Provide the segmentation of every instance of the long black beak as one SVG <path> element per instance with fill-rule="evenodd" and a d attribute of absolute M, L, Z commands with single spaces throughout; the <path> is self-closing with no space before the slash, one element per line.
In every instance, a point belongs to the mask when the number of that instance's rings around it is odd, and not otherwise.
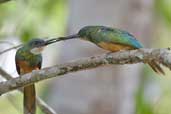
<path fill-rule="evenodd" d="M 72 35 L 64 37 L 54 38 L 46 41 L 45 45 L 48 45 L 59 41 L 72 39 L 79 38 L 79 35 L 77 34 L 73 35 Z"/>
<path fill-rule="evenodd" d="M 53 39 L 47 40 L 45 43 L 45 45 L 47 45 L 57 42 L 57 39 L 55 38 Z"/>
<path fill-rule="evenodd" d="M 81 37 L 77 34 L 73 35 L 72 35 L 64 37 L 60 37 L 59 40 L 66 40 L 78 38 Z"/>

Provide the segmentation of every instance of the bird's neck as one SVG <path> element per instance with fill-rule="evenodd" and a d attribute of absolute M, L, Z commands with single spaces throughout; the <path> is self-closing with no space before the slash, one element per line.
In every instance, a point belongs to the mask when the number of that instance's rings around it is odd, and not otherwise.
<path fill-rule="evenodd" d="M 29 49 L 25 47 L 21 48 L 20 48 L 18 52 L 18 54 L 20 57 L 28 62 L 30 63 L 28 64 L 35 66 L 33 65 L 38 63 L 37 62 L 41 60 L 42 56 L 41 54 L 35 55 L 36 54 L 31 53 Z"/>

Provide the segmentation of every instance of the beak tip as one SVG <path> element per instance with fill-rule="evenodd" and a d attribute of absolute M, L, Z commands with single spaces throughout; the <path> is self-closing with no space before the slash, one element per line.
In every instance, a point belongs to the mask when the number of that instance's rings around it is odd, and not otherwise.
<path fill-rule="evenodd" d="M 72 39 L 80 37 L 78 34 L 74 34 L 76 35 L 72 35 L 67 37 L 63 37 L 55 38 L 45 41 L 45 46 L 62 40 Z"/>
<path fill-rule="evenodd" d="M 52 39 L 45 41 L 45 45 L 47 45 L 57 42 L 57 39 Z"/>

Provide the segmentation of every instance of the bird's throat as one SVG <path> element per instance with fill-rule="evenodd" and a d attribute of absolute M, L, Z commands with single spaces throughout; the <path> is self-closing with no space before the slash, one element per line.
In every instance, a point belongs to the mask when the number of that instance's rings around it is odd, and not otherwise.
<path fill-rule="evenodd" d="M 44 49 L 44 47 L 40 47 L 38 48 L 34 48 L 30 50 L 31 53 L 36 55 L 41 54 L 41 53 Z"/>

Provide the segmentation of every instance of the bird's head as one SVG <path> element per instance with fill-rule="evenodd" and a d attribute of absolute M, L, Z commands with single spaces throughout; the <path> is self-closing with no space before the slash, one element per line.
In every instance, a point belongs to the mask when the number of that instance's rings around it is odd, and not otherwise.
<path fill-rule="evenodd" d="M 98 31 L 99 31 L 99 29 L 103 26 L 86 26 L 82 28 L 81 28 L 77 34 L 64 37 L 62 37 L 58 38 L 58 41 L 65 40 L 73 39 L 80 38 L 84 40 L 86 40 L 91 41 L 92 39 L 92 35 Z"/>
<path fill-rule="evenodd" d="M 43 52 L 44 47 L 52 43 L 56 42 L 54 39 L 46 40 L 35 38 L 37 39 L 33 39 L 29 41 L 26 45 L 27 49 L 29 49 L 29 51 L 33 54 L 38 55 L 36 54 L 41 54 L 42 50 Z"/>
<path fill-rule="evenodd" d="M 92 26 L 87 26 L 83 27 L 83 28 L 79 30 L 78 34 L 81 39 L 86 40 L 91 40 L 91 35 L 94 30 L 94 27 Z"/>

